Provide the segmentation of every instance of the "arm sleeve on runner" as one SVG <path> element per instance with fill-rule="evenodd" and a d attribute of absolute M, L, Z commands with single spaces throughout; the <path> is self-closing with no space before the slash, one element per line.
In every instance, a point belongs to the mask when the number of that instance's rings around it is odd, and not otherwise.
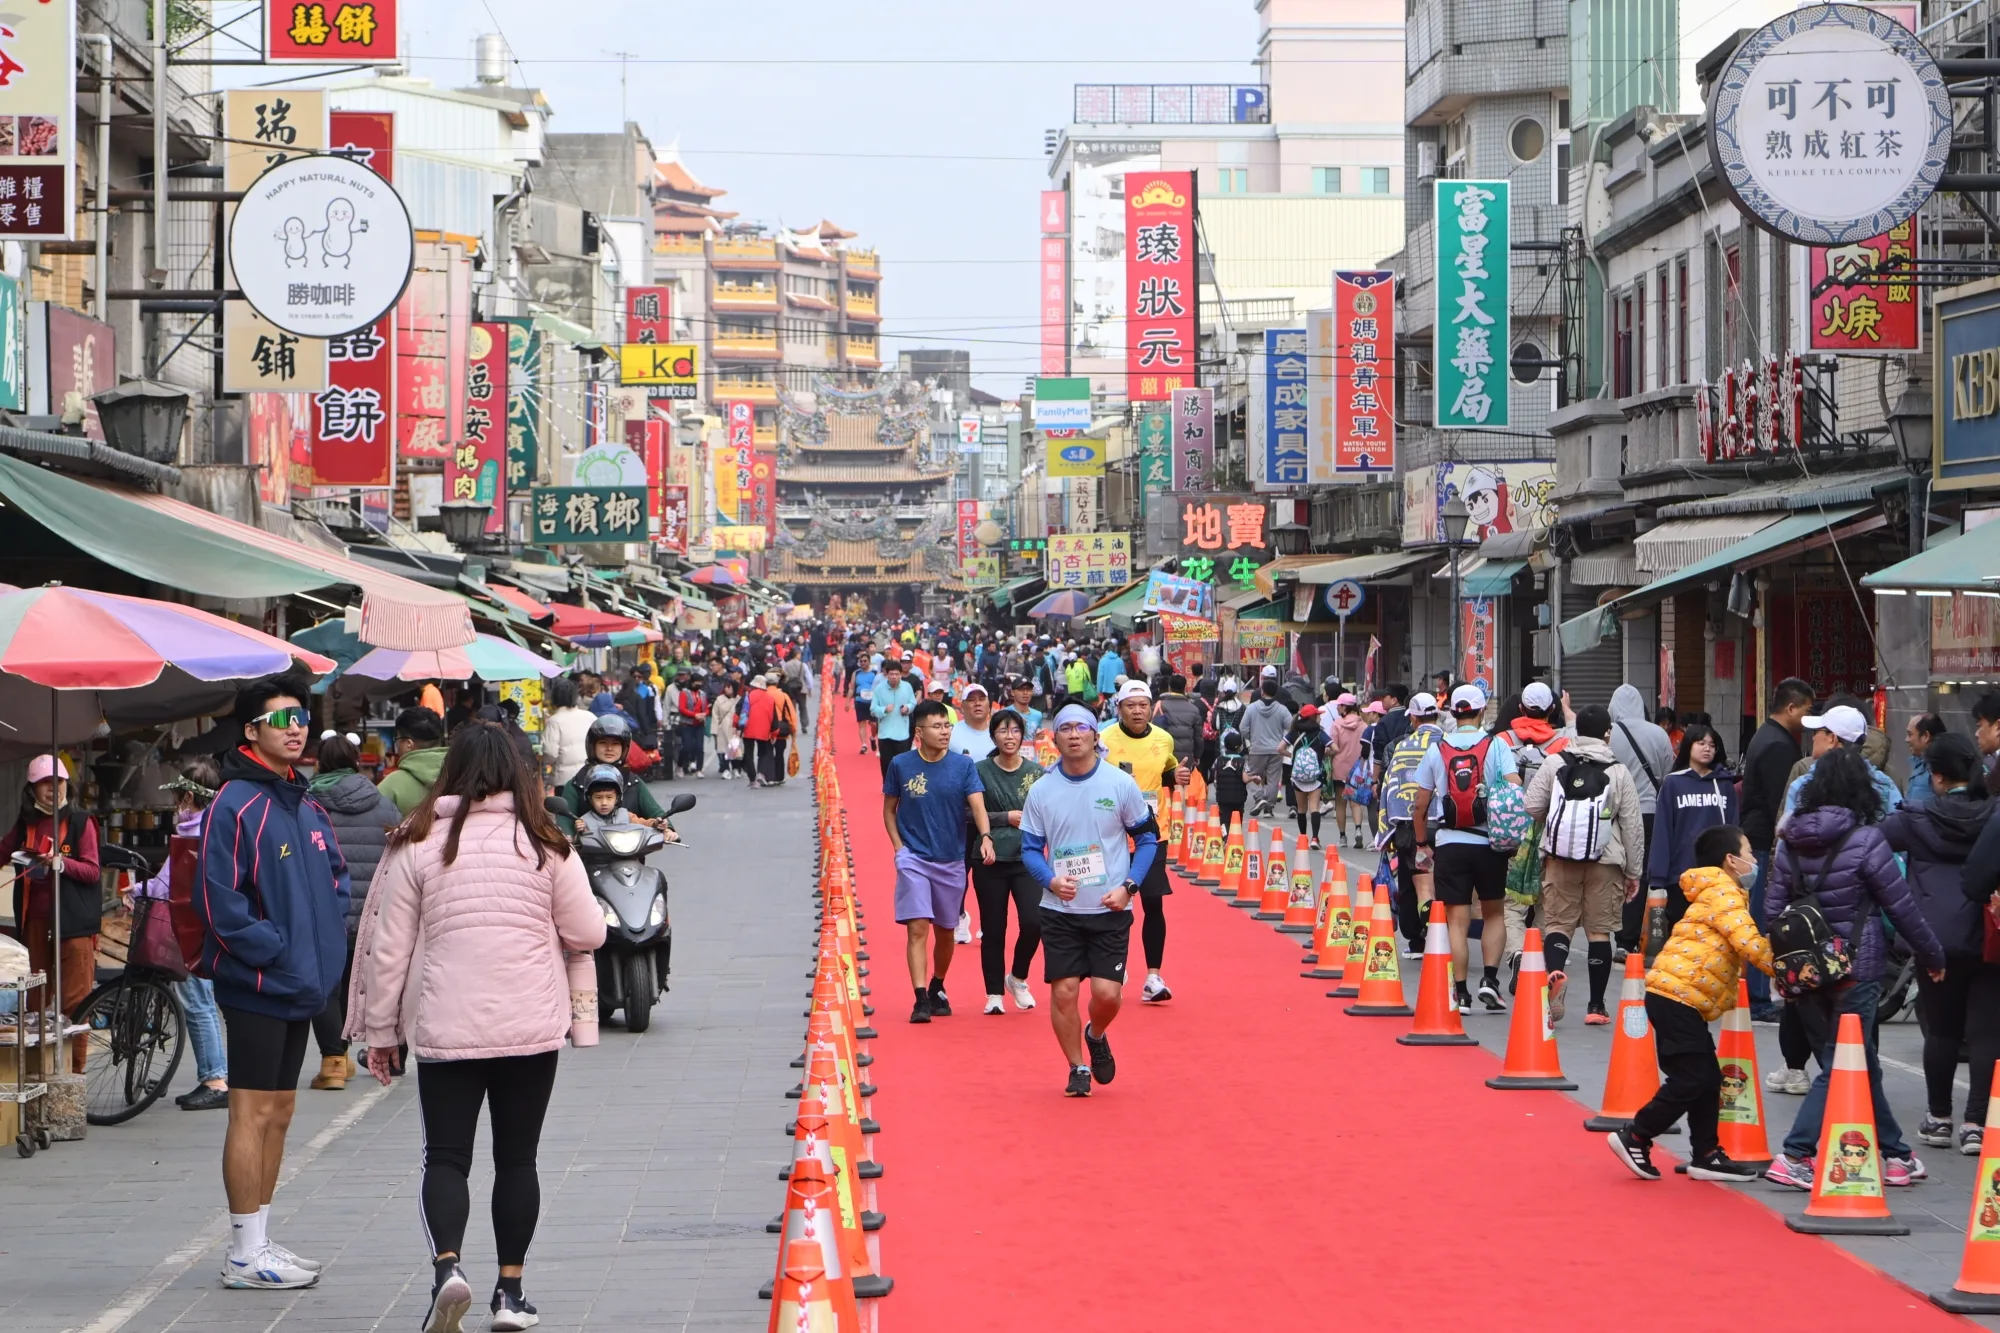
<path fill-rule="evenodd" d="M 1157 854 L 1158 843 L 1157 824 L 1149 818 L 1140 824 L 1126 829 L 1134 842 L 1128 878 L 1135 884 L 1143 883 L 1150 872 Z"/>
<path fill-rule="evenodd" d="M 1022 837 L 1022 862 L 1041 887 L 1046 889 L 1054 878 L 1053 870 L 1047 858 L 1045 840 L 1041 834 L 1027 831 L 1024 826 Z"/>

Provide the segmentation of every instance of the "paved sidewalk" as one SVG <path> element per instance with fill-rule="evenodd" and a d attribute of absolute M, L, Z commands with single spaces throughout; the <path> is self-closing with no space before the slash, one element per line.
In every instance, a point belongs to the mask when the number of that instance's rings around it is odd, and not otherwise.
<path fill-rule="evenodd" d="M 764 1327 L 769 1307 L 755 1293 L 774 1270 L 775 1242 L 763 1225 L 783 1208 L 777 1169 L 790 1158 L 784 1092 L 795 1082 L 813 930 L 809 782 L 758 792 L 711 777 L 655 786 L 663 800 L 691 790 L 702 804 L 676 820 L 691 847 L 661 854 L 671 881 L 676 942 L 673 990 L 656 1007 L 650 1032 L 634 1038 L 610 1023 L 595 1050 L 565 1050 L 540 1157 L 542 1213 L 525 1286 L 547 1329 L 743 1330 Z M 413 1079 L 385 1091 L 365 1076 L 340 1094 L 301 1090 L 286 1170 L 296 1172 L 274 1200 L 274 1233 L 293 1249 L 326 1262 L 319 1287 L 297 1294 L 221 1290 L 217 1278 L 225 1227 L 218 1164 L 224 1114 L 183 1112 L 164 1101 L 130 1123 L 26 1159 L 0 1157 L 0 1326 L 10 1333 L 306 1330 L 315 1333 L 417 1327 L 426 1305 L 430 1270 L 417 1215 L 421 1139 Z M 468 1328 L 485 1327 L 484 1301 L 495 1275 L 487 1212 L 491 1167 L 476 1159 L 466 1269 L 477 1295 Z M 192 1084 L 190 1056 L 175 1093 Z"/>

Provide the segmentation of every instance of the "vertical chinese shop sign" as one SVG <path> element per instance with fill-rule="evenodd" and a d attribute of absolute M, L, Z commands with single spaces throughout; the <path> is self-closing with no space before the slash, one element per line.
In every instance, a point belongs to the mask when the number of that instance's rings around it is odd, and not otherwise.
<path fill-rule="evenodd" d="M 1053 190 L 1041 192 L 1040 237 L 1041 374 L 1053 376 L 1064 376 L 1067 370 L 1068 322 L 1067 225 L 1067 191 Z"/>
<path fill-rule="evenodd" d="M 1506 181 L 1439 180 L 1434 184 L 1438 243 L 1434 353 L 1435 423 L 1439 429 L 1474 429 L 1504 427 L 1510 424 L 1507 363 L 1510 340 L 1511 289 L 1509 259 L 1511 185 Z"/>
<path fill-rule="evenodd" d="M 497 532 L 503 527 L 506 489 L 504 478 L 507 401 L 507 326 L 497 322 L 479 322 L 472 325 L 469 348 L 464 435 L 454 446 L 446 468 L 446 500 L 471 501 L 488 506 L 485 532 Z"/>
<path fill-rule="evenodd" d="M 507 328 L 507 352 L 508 422 L 506 446 L 506 491 L 521 495 L 535 482 L 539 466 L 539 448 L 542 431 L 544 334 L 533 326 L 532 316 L 513 316 L 500 321 Z"/>
<path fill-rule="evenodd" d="M 1309 427 L 1307 330 L 1303 329 L 1266 329 L 1265 334 L 1265 452 L 1263 484 L 1274 487 L 1305 485 L 1308 480 L 1308 431 Z"/>
<path fill-rule="evenodd" d="M 1196 384 L 1198 314 L 1195 223 L 1196 201 L 1193 173 L 1184 171 L 1135 171 L 1126 173 L 1127 305 L 1127 384 L 1129 401 L 1160 401 Z"/>
<path fill-rule="evenodd" d="M 1396 446 L 1394 414 L 1394 273 L 1390 271 L 1335 272 L 1333 279 L 1334 315 L 1335 473 L 1385 472 L 1394 470 Z"/>
<path fill-rule="evenodd" d="M 635 286 L 626 289 L 625 342 L 640 344 L 658 344 L 671 342 L 671 289 L 664 286 Z"/>
<path fill-rule="evenodd" d="M 393 437 L 397 403 L 394 351 L 394 311 L 389 312 L 368 329 L 327 341 L 326 388 L 312 395 L 311 452 L 314 485 L 331 488 L 386 487 L 392 484 Z M 385 180 L 393 182 L 394 115 L 388 112 L 334 111 L 327 113 L 330 148 L 364 164 Z"/>
<path fill-rule="evenodd" d="M 1196 492 L 1214 489 L 1212 479 L 1215 462 L 1215 419 L 1212 389 L 1187 388 L 1176 391 L 1171 398 L 1172 426 L 1171 439 L 1172 461 L 1170 490 Z"/>
<path fill-rule="evenodd" d="M 0 117 L 0 217 L 0 237 L 47 240 L 71 237 L 76 212 L 71 193 L 76 153 L 76 47 L 77 5 L 21 4 L 0 23 L 0 83 L 7 115 Z"/>
<path fill-rule="evenodd" d="M 1914 216 L 1882 235 L 1841 247 L 1813 247 L 1809 249 L 1808 348 L 1815 351 L 1884 353 L 1920 351 L 1921 329 L 1914 280 L 1920 245 Z M 1898 271 L 1909 276 L 1905 281 L 1883 280 Z M 1841 279 L 1870 278 L 1850 285 Z"/>

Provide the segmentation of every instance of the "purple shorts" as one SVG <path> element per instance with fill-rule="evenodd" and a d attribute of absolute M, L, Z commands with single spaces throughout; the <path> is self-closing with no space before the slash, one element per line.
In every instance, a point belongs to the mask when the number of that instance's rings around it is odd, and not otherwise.
<path fill-rule="evenodd" d="M 906 847 L 896 852 L 895 920 L 900 924 L 923 919 L 945 928 L 955 928 L 962 917 L 967 884 L 967 870 L 963 863 L 940 863 L 922 859 Z"/>

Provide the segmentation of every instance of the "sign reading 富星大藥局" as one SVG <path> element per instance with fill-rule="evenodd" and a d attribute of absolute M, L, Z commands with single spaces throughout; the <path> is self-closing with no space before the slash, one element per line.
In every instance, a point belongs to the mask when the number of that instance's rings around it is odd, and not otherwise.
<path fill-rule="evenodd" d="M 0 16 L 0 91 L 4 91 L 0 119 L 0 238 L 48 240 L 72 237 L 76 207 L 72 196 L 76 145 L 76 25 L 79 6 L 68 3 L 25 3 Z"/>
<path fill-rule="evenodd" d="M 1817 4 L 1783 15 L 1747 36 L 1717 77 L 1710 107 L 1709 148 L 1719 176 L 1746 216 L 1785 239 L 1816 246 L 1846 245 L 1879 236 L 1914 214 L 1936 189 L 1946 167 L 1952 136 L 1951 100 L 1933 56 L 1912 32 L 1886 13 L 1854 4 Z"/>
<path fill-rule="evenodd" d="M 231 262 L 240 289 L 252 308 L 280 329 L 305 337 L 332 338 L 366 329 L 394 306 L 410 281 L 415 259 L 415 240 L 408 212 L 394 187 L 368 167 L 339 156 L 298 156 L 263 171 L 245 192 L 229 228 Z"/>
<path fill-rule="evenodd" d="M 1439 429 L 1477 429 L 1506 427 L 1510 421 L 1507 364 L 1510 341 L 1511 282 L 1509 260 L 1511 186 L 1508 181 L 1437 180 L 1434 184 L 1438 269 L 1433 343 L 1435 424 Z"/>

